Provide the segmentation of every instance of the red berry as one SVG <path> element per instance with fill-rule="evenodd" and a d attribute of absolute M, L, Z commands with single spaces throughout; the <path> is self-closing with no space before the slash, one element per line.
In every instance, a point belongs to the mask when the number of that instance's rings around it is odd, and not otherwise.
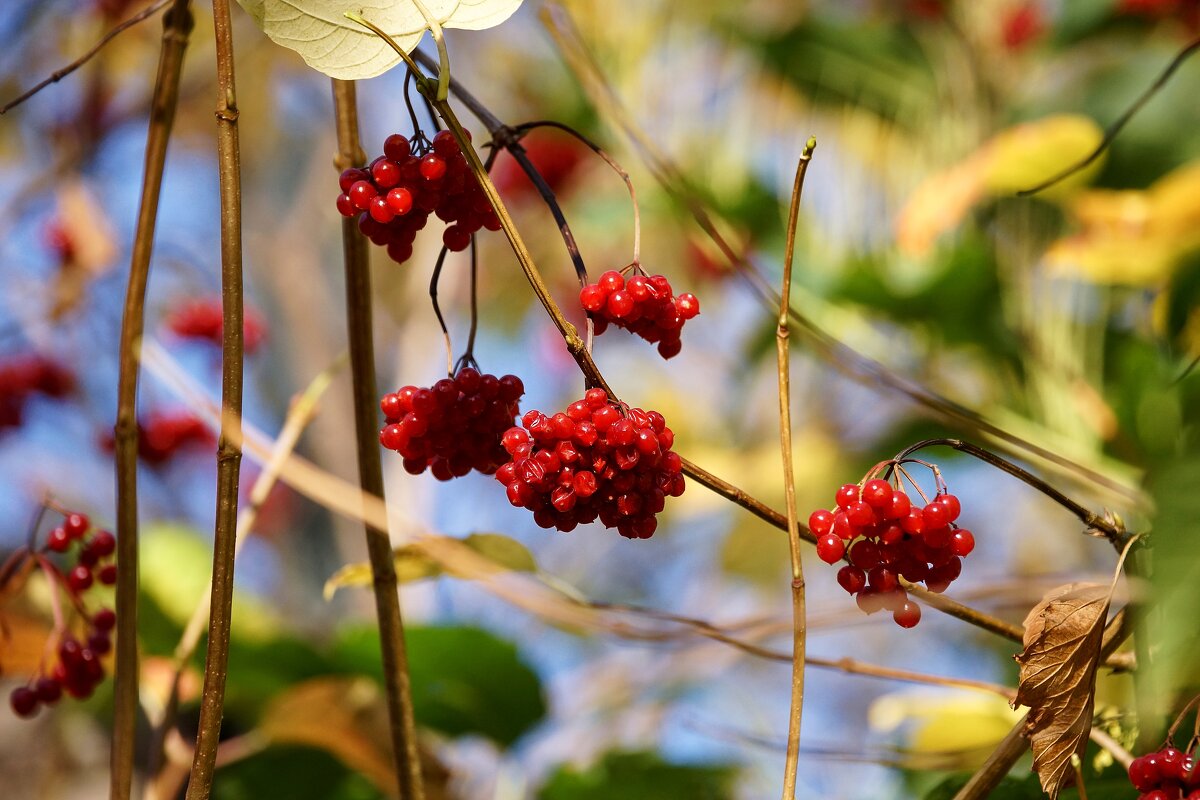
<path fill-rule="evenodd" d="M 382 224 L 386 224 L 390 222 L 395 218 L 396 214 L 385 196 L 377 195 L 370 200 L 368 208 L 369 213 L 372 219 Z"/>
<path fill-rule="evenodd" d="M 629 315 L 632 311 L 634 307 L 634 302 L 628 293 L 623 290 L 616 290 L 609 295 L 606 303 L 605 310 L 609 316 L 620 319 Z"/>
<path fill-rule="evenodd" d="M 948 493 L 944 493 L 936 496 L 935 501 L 946 509 L 948 515 L 947 522 L 953 522 L 958 518 L 961 510 L 960 502 L 956 496 Z"/>
<path fill-rule="evenodd" d="M 51 530 L 47 537 L 47 548 L 54 552 L 66 552 L 69 548 L 71 541 L 71 537 L 63 527 L 58 527 Z"/>
<path fill-rule="evenodd" d="M 607 298 L 607 293 L 600 287 L 596 285 L 588 285 L 583 288 L 580 293 L 580 300 L 581 304 L 585 310 L 593 313 L 598 312 L 604 308 Z"/>
<path fill-rule="evenodd" d="M 846 509 L 846 514 L 850 524 L 856 527 L 866 527 L 874 524 L 877 520 L 872 508 L 864 502 L 854 502 Z"/>
<path fill-rule="evenodd" d="M 837 574 L 837 581 L 841 587 L 851 594 L 855 594 L 862 590 L 866 585 L 866 577 L 864 571 L 856 566 L 846 565 L 841 568 Z"/>
<path fill-rule="evenodd" d="M 392 161 L 397 162 L 403 162 L 411 153 L 411 146 L 409 140 L 405 137 L 399 134 L 392 134 L 385 139 L 383 149 L 385 156 Z"/>
<path fill-rule="evenodd" d="M 62 527 L 70 539 L 77 539 L 82 537 L 90 527 L 90 522 L 87 516 L 76 513 L 69 513 L 65 518 Z"/>
<path fill-rule="evenodd" d="M 828 534 L 818 538 L 816 546 L 818 557 L 823 561 L 830 564 L 837 563 L 844 555 L 846 550 L 844 541 L 840 537 L 835 534 Z"/>
<path fill-rule="evenodd" d="M 116 616 L 114 610 L 107 608 L 101 608 L 92 615 L 91 622 L 92 626 L 97 630 L 102 631 L 110 631 L 115 627 L 116 621 Z"/>
<path fill-rule="evenodd" d="M 878 512 L 882 512 L 891 508 L 894 492 L 892 486 L 884 480 L 874 479 L 864 483 L 862 494 L 862 501 Z"/>
<path fill-rule="evenodd" d="M 397 185 L 401 179 L 401 168 L 394 162 L 385 158 L 374 163 L 371 168 L 371 175 L 376 185 L 381 189 L 389 189 Z"/>
<path fill-rule="evenodd" d="M 928 504 L 924 507 L 922 513 L 924 524 L 926 530 L 945 527 L 950 522 L 948 509 L 936 501 Z"/>
<path fill-rule="evenodd" d="M 71 589 L 76 592 L 82 592 L 90 588 L 93 582 L 93 575 L 91 570 L 86 566 L 82 565 L 78 565 L 71 570 L 67 577 L 68 583 Z"/>
<path fill-rule="evenodd" d="M 1150 754 L 1136 758 L 1131 762 L 1128 772 L 1129 778 L 1134 787 L 1143 792 L 1148 792 L 1157 788 L 1162 778 L 1159 768 L 1158 754 Z"/>
<path fill-rule="evenodd" d="M 106 585 L 116 585 L 118 570 L 116 564 L 107 564 L 100 567 L 96 575 L 100 583 Z"/>
<path fill-rule="evenodd" d="M 610 270 L 602 274 L 597 283 L 608 294 L 623 289 L 625 283 L 624 278 L 618 271 Z"/>
<path fill-rule="evenodd" d="M 692 319 L 700 313 L 700 309 L 698 300 L 694 294 L 688 293 L 680 294 L 676 299 L 676 306 L 680 317 L 685 320 Z"/>
<path fill-rule="evenodd" d="M 365 211 L 369 208 L 371 199 L 377 196 L 378 192 L 372 183 L 366 180 L 361 180 L 353 184 L 347 193 L 353 206 L 361 211 Z"/>
<path fill-rule="evenodd" d="M 821 509 L 812 512 L 808 520 L 808 526 L 811 532 L 816 536 L 822 536 L 832 532 L 834 516 L 830 511 Z"/>
<path fill-rule="evenodd" d="M 443 235 L 443 244 L 451 251 L 456 252 L 460 252 L 467 249 L 470 244 L 472 234 L 460 225 L 451 225 L 444 230 Z"/>
<path fill-rule="evenodd" d="M 38 701 L 45 705 L 50 705 L 56 702 L 60 699 L 62 692 L 62 687 L 60 682 L 52 677 L 40 677 L 35 684 L 35 690 Z"/>
<path fill-rule="evenodd" d="M 974 549 L 975 541 L 972 533 L 966 529 L 956 529 L 952 535 L 950 545 L 951 550 L 956 556 L 965 557 Z"/>
<path fill-rule="evenodd" d="M 850 505 L 858 501 L 860 494 L 860 487 L 856 484 L 844 484 L 838 491 L 836 495 L 836 502 L 838 507 L 842 509 L 848 509 Z"/>
<path fill-rule="evenodd" d="M 36 713 L 38 705 L 38 697 L 35 691 L 27 687 L 17 687 L 10 693 L 10 705 L 15 713 L 20 717 L 27 718 L 31 717 Z"/>
<path fill-rule="evenodd" d="M 884 518 L 891 520 L 898 520 L 908 515 L 911 510 L 911 501 L 903 491 L 895 490 L 893 494 L 889 507 Z"/>
<path fill-rule="evenodd" d="M 913 628 L 919 623 L 921 616 L 920 606 L 911 600 L 906 600 L 900 607 L 893 612 L 893 618 L 896 623 L 904 628 Z"/>
<path fill-rule="evenodd" d="M 434 153 L 430 153 L 423 157 L 420 162 L 419 170 L 422 177 L 428 181 L 439 181 L 445 176 L 447 169 L 447 164 L 445 160 Z"/>
<path fill-rule="evenodd" d="M 389 206 L 397 216 L 403 216 L 408 214 L 412 210 L 413 204 L 413 196 L 409 189 L 402 187 L 398 187 L 390 190 L 386 197 L 386 201 Z"/>

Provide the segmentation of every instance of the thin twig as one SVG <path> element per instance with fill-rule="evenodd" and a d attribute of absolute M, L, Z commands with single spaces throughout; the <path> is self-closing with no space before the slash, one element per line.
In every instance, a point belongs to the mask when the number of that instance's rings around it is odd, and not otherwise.
<path fill-rule="evenodd" d="M 685 458 L 681 458 L 683 473 L 697 482 L 781 530 L 788 531 L 787 517 L 739 488 Z M 947 597 L 914 587 L 909 592 L 925 600 L 930 606 L 972 624 L 1018 642 L 1022 640 L 1022 628 L 956 602 Z M 451 80 L 450 91 L 495 135 L 509 128 L 456 80 Z M 615 395 L 596 366 L 586 346 L 582 351 L 573 350 L 571 341 L 564 332 L 568 347 L 589 384 L 602 387 L 615 399 Z M 514 249 L 527 276 L 537 276 L 537 281 L 530 277 L 531 284 L 557 324 L 561 316 L 548 293 L 537 289 L 542 283 L 536 267 L 522 244 L 520 251 Z M 520 239 L 506 211 L 502 215 L 498 206 L 497 213 L 507 234 L 510 230 Z M 798 537 L 815 545 L 816 538 L 805 525 L 798 525 Z M 435 63 L 424 53 L 415 50 L 414 60 L 427 66 Z M 789 308 L 789 315 L 793 325 L 798 315 Z M 423 76 L 418 76 L 418 86 L 425 82 Z M 501 202 L 496 194 L 494 202 Z"/>
<path fill-rule="evenodd" d="M 791 439 L 789 335 L 788 310 L 799 208 L 806 173 L 817 141 L 810 137 L 797 164 L 788 218 L 787 237 L 776 338 L 780 439 L 785 492 L 785 502 L 791 573 L 791 586 L 793 621 L 793 652 L 788 733 L 782 800 L 794 800 L 797 775 L 804 688 L 804 670 L 807 626 L 805 616 L 805 583 L 799 545 L 799 528 L 794 479 L 794 465 Z"/>
<path fill-rule="evenodd" d="M 686 207 L 702 230 L 717 245 L 735 273 L 749 285 L 773 315 L 780 301 L 774 290 L 749 259 L 737 252 L 720 231 L 707 204 L 690 187 L 682 172 L 638 126 L 583 43 L 569 13 L 560 3 L 550 2 L 543 6 L 541 16 L 546 28 L 592 101 L 625 134 L 659 183 Z M 790 317 L 796 331 L 803 335 L 819 356 L 860 383 L 873 387 L 882 386 L 901 395 L 947 422 L 983 433 L 1015 449 L 1032 453 L 1067 474 L 1074 474 L 1135 503 L 1145 505 L 1144 496 L 1088 467 L 1077 463 L 1040 445 L 1017 436 L 992 423 L 976 412 L 896 373 L 882 363 L 866 356 L 827 333 L 799 311 L 792 307 Z M 460 100 L 477 115 L 482 112 L 495 122 L 495 117 L 474 97 L 463 91 L 454 91 Z M 426 63 L 418 52 L 418 60 Z"/>
<path fill-rule="evenodd" d="M 149 121 L 142 188 L 122 320 L 119 349 L 118 407 L 114 429 L 116 484 L 117 563 L 114 710 L 110 770 L 110 800 L 128 800 L 132 789 L 139 696 L 137 633 L 138 555 L 137 432 L 136 410 L 139 374 L 137 352 L 144 329 L 144 309 L 166 153 L 178 103 L 182 63 L 193 21 L 188 0 L 176 0 L 163 21 L 162 41 Z"/>
<path fill-rule="evenodd" d="M 205 669 L 195 752 L 185 800 L 206 800 L 210 796 L 217 755 L 227 675 L 231 621 L 241 451 L 240 446 L 244 350 L 241 177 L 232 26 L 228 0 L 212 0 L 218 93 L 216 115 L 221 214 L 222 358 L 222 417 L 217 449 L 217 482 L 211 602 Z"/>
<path fill-rule="evenodd" d="M 404 632 L 394 560 L 386 528 L 366 524 L 365 531 L 378 622 L 393 756 L 395 760 L 400 797 L 404 800 L 423 800 L 424 794 L 417 743 Z M 346 281 L 347 322 L 351 362 L 359 485 L 364 494 L 380 498 L 385 495 L 378 441 L 378 398 L 374 354 L 370 276 L 367 243 L 351 219 L 343 219 L 342 233 Z M 361 165 L 364 160 L 360 144 L 355 83 L 333 80 L 340 169 Z"/>
<path fill-rule="evenodd" d="M 1108 734 L 1093 725 L 1089 733 L 1090 739 L 1100 747 L 1108 752 L 1118 764 L 1127 770 L 1133 759 L 1132 754 Z"/>
<path fill-rule="evenodd" d="M 235 559 L 240 553 L 248 537 L 253 531 L 262 508 L 276 484 L 284 465 L 294 449 L 302 433 L 315 415 L 318 403 L 345 360 L 344 355 L 314 378 L 292 405 L 275 441 L 269 460 L 264 464 L 249 494 L 247 506 L 238 514 Z M 148 772 L 153 776 L 157 774 L 161 763 L 168 731 L 172 729 L 177 711 L 182 675 L 200 642 L 210 610 L 211 579 L 193 611 L 173 652 L 172 662 L 173 672 L 167 699 L 152 738 L 151 763 Z"/>
<path fill-rule="evenodd" d="M 1196 39 L 1183 48 L 1156 79 L 1121 115 L 1106 131 L 1100 143 L 1088 156 L 1048 179 L 1030 188 L 1018 191 L 1017 196 L 1024 197 L 1036 194 L 1062 181 L 1093 163 L 1105 152 L 1121 131 L 1143 106 L 1159 92 L 1178 68 L 1195 52 L 1200 48 L 1200 39 Z"/>
<path fill-rule="evenodd" d="M 91 48 L 76 60 L 54 72 L 49 76 L 0 108 L 0 116 L 26 101 L 47 87 L 70 75 L 89 61 L 122 32 L 149 18 L 171 3 L 178 0 L 156 0 L 156 1 L 109 31 Z"/>
<path fill-rule="evenodd" d="M 447 373 L 452 377 L 454 373 L 454 356 L 451 337 L 438 301 L 438 291 L 440 278 L 449 249 L 447 246 L 443 245 L 436 260 L 429 284 L 429 294 L 434 312 L 442 332 L 446 351 L 446 357 Z"/>
<path fill-rule="evenodd" d="M 894 461 L 899 461 L 918 451 L 935 446 L 945 446 L 969 455 L 1015 477 L 1049 497 L 1060 505 L 1069 510 L 1087 526 L 1102 533 L 1119 552 L 1132 537 L 1123 526 L 1093 512 L 1069 497 L 1042 479 L 1019 466 L 986 449 L 965 441 L 949 438 L 934 438 L 918 442 L 906 448 L 895 457 Z"/>

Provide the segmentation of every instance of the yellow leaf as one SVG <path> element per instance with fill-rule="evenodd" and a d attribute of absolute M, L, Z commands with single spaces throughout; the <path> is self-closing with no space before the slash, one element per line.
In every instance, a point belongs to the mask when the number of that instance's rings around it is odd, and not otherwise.
<path fill-rule="evenodd" d="M 921 690 L 897 692 L 882 696 L 873 702 L 868 713 L 869 723 L 874 730 L 887 732 L 905 725 L 906 733 L 905 751 L 916 756 L 939 757 L 941 769 L 972 770 L 980 765 L 995 746 L 1021 717 L 1003 698 L 974 692 Z"/>

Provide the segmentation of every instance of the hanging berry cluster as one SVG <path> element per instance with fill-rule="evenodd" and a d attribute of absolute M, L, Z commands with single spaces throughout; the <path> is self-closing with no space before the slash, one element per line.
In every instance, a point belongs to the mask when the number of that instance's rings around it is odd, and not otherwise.
<path fill-rule="evenodd" d="M 442 379 L 429 388 L 406 386 L 381 398 L 381 408 L 387 420 L 380 434 L 381 445 L 401 453 L 405 470 L 411 474 L 419 474 L 429 469 L 436 478 L 443 481 L 462 476 L 474 469 L 485 474 L 492 474 L 508 458 L 499 441 L 504 432 L 513 425 L 524 390 L 521 380 L 513 375 L 497 376 L 481 373 L 470 367 L 464 367 L 451 379 Z"/>
<path fill-rule="evenodd" d="M 154 467 L 159 467 L 167 463 L 180 451 L 186 448 L 214 444 L 215 440 L 212 432 L 204 420 L 188 411 L 160 411 L 151 413 L 138 422 L 137 445 L 139 459 L 144 463 Z M 104 449 L 111 452 L 115 449 L 115 438 L 112 431 L 106 431 L 100 441 Z"/>
<path fill-rule="evenodd" d="M 170 310 L 164 324 L 176 337 L 207 342 L 218 346 L 222 345 L 223 319 L 222 302 L 220 296 L 185 301 Z M 243 349 L 248 355 L 260 347 L 265 339 L 266 326 L 259 314 L 247 306 L 243 311 Z"/>
<path fill-rule="evenodd" d="M 521 427 L 513 427 L 503 435 L 503 447 L 512 457 L 497 470 L 495 478 L 505 485 L 510 504 L 532 510 L 537 525 L 566 532 L 597 519 L 627 538 L 650 538 L 657 526 L 656 514 L 662 511 L 667 496 L 681 496 L 685 487 L 679 455 L 671 450 L 674 438 L 661 413 L 611 404 L 603 389 L 590 389 L 584 398 L 569 405 L 566 411 L 549 416 L 536 410 L 525 413 Z"/>
<path fill-rule="evenodd" d="M 32 717 L 42 705 L 54 705 L 64 693 L 75 698 L 88 698 L 104 679 L 106 673 L 100 659 L 112 649 L 111 634 L 116 622 L 115 612 L 108 608 L 100 608 L 91 614 L 86 610 L 85 597 L 96 584 L 115 584 L 118 570 L 111 558 L 115 550 L 115 539 L 109 531 L 97 530 L 88 536 L 91 525 L 86 516 L 67 512 L 61 525 L 51 530 L 43 547 L 38 553 L 18 552 L 14 564 L 32 557 L 50 580 L 54 592 L 62 591 L 86 624 L 81 636 L 76 636 L 56 614 L 57 659 L 47 670 L 45 666 L 24 685 L 14 689 L 10 696 L 10 706 L 19 717 Z M 71 565 L 65 573 L 47 556 L 51 553 L 67 554 Z"/>
<path fill-rule="evenodd" d="M 364 169 L 348 169 L 341 174 L 339 184 L 342 191 L 336 202 L 338 212 L 347 217 L 358 217 L 360 231 L 375 244 L 386 247 L 389 257 L 401 264 L 411 257 L 415 236 L 426 224 L 431 213 L 451 224 L 443 231 L 443 242 L 450 251 L 465 251 L 473 234 L 482 228 L 498 231 L 500 222 L 478 182 L 473 175 L 457 142 L 449 131 L 441 131 L 434 136 L 431 145 L 420 135 L 411 140 L 399 134 L 390 135 L 384 142 L 384 153 Z"/>
<path fill-rule="evenodd" d="M 664 359 L 670 359 L 681 351 L 680 335 L 684 323 L 699 314 L 699 303 L 694 294 L 686 293 L 675 296 L 667 278 L 661 275 L 647 276 L 639 271 L 627 280 L 620 272 L 613 270 L 603 273 L 596 283 L 584 286 L 579 295 L 583 308 L 593 317 L 596 335 L 602 334 L 610 324 L 626 329 L 651 343 L 657 343 L 657 350 Z"/>
<path fill-rule="evenodd" d="M 25 405 L 31 395 L 36 393 L 58 398 L 68 394 L 74 387 L 74 377 L 68 369 L 54 360 L 38 355 L 23 355 L 0 362 L 0 430 L 21 426 Z"/>
<path fill-rule="evenodd" d="M 845 484 L 837 491 L 835 511 L 818 509 L 809 516 L 809 528 L 817 538 L 817 554 L 825 563 L 849 562 L 837 572 L 838 584 L 857 599 L 860 609 L 869 614 L 884 609 L 890 610 L 896 623 L 905 628 L 915 627 L 921 616 L 920 606 L 909 598 L 899 579 L 915 583 L 924 582 L 931 591 L 942 592 L 961 574 L 961 560 L 974 549 L 973 533 L 954 524 L 961 510 L 958 498 L 948 493 L 935 469 L 939 487 L 935 498 L 921 506 L 915 505 L 901 488 L 881 479 L 866 480 L 863 484 Z"/>
<path fill-rule="evenodd" d="M 1200 800 L 1200 772 L 1197 772 L 1194 751 L 1189 754 L 1168 745 L 1159 751 L 1135 758 L 1129 765 L 1128 774 L 1130 781 L 1140 793 L 1138 800 Z"/>

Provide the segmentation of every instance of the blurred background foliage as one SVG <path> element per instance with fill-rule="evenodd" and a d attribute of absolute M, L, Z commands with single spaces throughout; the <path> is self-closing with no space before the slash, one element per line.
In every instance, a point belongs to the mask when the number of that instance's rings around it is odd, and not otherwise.
<path fill-rule="evenodd" d="M 598 140 L 630 171 L 641 199 L 643 264 L 700 297 L 704 313 L 686 329 L 683 354 L 668 363 L 618 330 L 597 341 L 596 357 L 622 398 L 667 416 L 681 453 L 780 508 L 772 311 L 692 218 L 697 203 L 767 285 L 778 283 L 792 168 L 808 135 L 820 141 L 805 192 L 793 306 L 805 321 L 792 341 L 798 492 L 803 515 L 904 446 L 927 436 L 958 436 L 1007 451 L 1092 508 L 1113 510 L 1135 530 L 1153 530 L 1155 708 L 1142 723 L 1152 727 L 1197 690 L 1200 656 L 1189 620 L 1200 603 L 1194 543 L 1200 475 L 1200 136 L 1200 67 L 1186 63 L 1091 168 L 1030 199 L 1014 195 L 1079 160 L 1200 28 L 1200 4 L 1190 0 L 710 0 L 700 3 L 563 0 L 556 40 L 535 0 L 495 31 L 448 34 L 455 75 L 507 123 L 556 118 Z M 617 625 L 601 632 L 551 624 L 470 582 L 430 576 L 402 588 L 423 757 L 434 798 L 757 798 L 775 794 L 785 743 L 788 667 L 699 638 L 628 642 Z M 73 380 L 55 392 L 30 390 L 6 371 L 0 389 L 0 550 L 21 545 L 33 507 L 45 493 L 104 522 L 113 518 L 112 461 L 103 441 L 115 415 L 117 339 L 159 33 L 157 18 L 130 29 L 81 70 L 0 119 L 0 362 L 36 357 L 59 365 Z M 240 558 L 220 797 L 375 798 L 389 791 L 369 595 L 350 586 L 326 602 L 321 587 L 341 566 L 362 561 L 360 527 L 278 485 Z M 345 340 L 329 82 L 268 41 L 235 9 L 245 200 L 247 300 L 263 321 L 265 340 L 247 363 L 247 421 L 274 436 L 295 394 L 339 356 Z M 492 479 L 473 475 L 447 485 L 408 475 L 385 453 L 392 532 L 398 544 L 417 531 L 502 533 L 523 544 L 543 574 L 598 602 L 633 603 L 734 627 L 751 620 L 759 643 L 785 649 L 789 640 L 786 543 L 776 531 L 692 484 L 649 542 L 629 542 L 599 528 L 552 535 L 508 505 Z M 1018 717 L 998 697 L 810 669 L 801 765 L 804 794 L 846 798 L 948 797 Z M 147 311 L 147 334 L 215 397 L 219 356 L 211 345 L 172 335 L 170 317 L 183 303 L 219 292 L 211 18 L 200 3 L 166 177 Z M 1110 575 L 1115 554 L 1044 497 L 981 464 L 934 452 L 979 542 L 954 596 L 1017 623 L 1051 586 Z M 211 448 L 186 446 L 142 466 L 144 705 L 165 703 L 172 653 L 207 579 L 214 493 Z M 862 615 L 809 552 L 810 654 L 1013 685 L 1016 646 L 929 611 L 914 632 Z M 528 390 L 522 408 L 559 409 L 582 393 L 582 382 L 498 235 L 481 238 L 479 361 L 488 372 L 520 374 Z M 94 797 L 107 780 L 108 685 L 97 698 L 24 721 L 0 714 L 0 781 L 13 796 Z M 124 0 L 8 0 L 0 10 L 0 101 L 12 97 L 75 57 L 142 5 Z M 627 192 L 606 166 L 568 138 L 538 130 L 525 143 L 555 188 L 592 274 L 629 263 L 632 226 Z M 402 268 L 373 253 L 381 389 L 436 381 L 446 358 L 426 292 L 439 237 L 427 234 Z M 578 285 L 551 218 L 505 155 L 496 178 L 559 301 L 571 305 Z M 8 687 L 28 677 L 50 624 L 44 582 L 6 599 L 0 671 Z M 340 372 L 298 450 L 334 475 L 354 477 L 348 378 Z M 360 85 L 365 148 L 375 154 L 387 133 L 410 130 L 399 71 Z M 466 263 L 450 259 L 440 290 L 457 351 L 465 344 L 470 290 Z M 1101 675 L 1098 709 L 1127 744 L 1136 726 L 1128 677 Z M 1088 753 L 1089 797 L 1127 797 L 1132 791 L 1101 753 Z M 148 373 L 140 395 L 143 419 L 194 405 Z M 194 723 L 202 654 L 183 671 L 180 745 Z M 994 797 L 1039 797 L 1025 761 Z M 573 30 L 608 86 L 604 91 L 578 73 Z M 678 168 L 678 181 L 658 183 L 646 143 Z M 1070 460 L 1048 460 L 1018 439 Z"/>

